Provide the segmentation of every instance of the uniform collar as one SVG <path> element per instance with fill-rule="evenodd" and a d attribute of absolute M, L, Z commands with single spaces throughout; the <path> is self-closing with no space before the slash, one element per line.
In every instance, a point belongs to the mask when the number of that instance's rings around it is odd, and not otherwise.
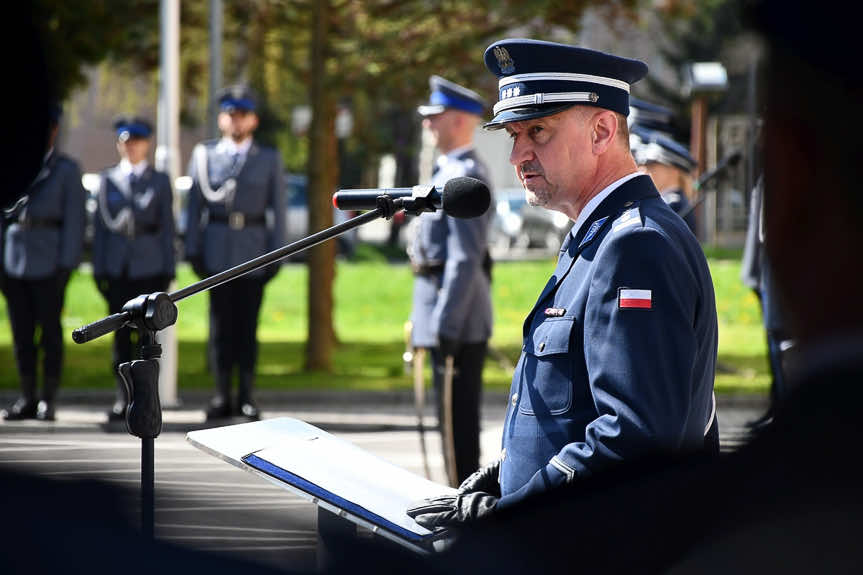
<path fill-rule="evenodd" d="M 218 151 L 231 155 L 235 154 L 246 155 L 251 147 L 252 146 L 253 138 L 249 137 L 238 144 L 230 138 L 224 137 L 219 140 L 219 141 L 216 147 Z"/>
<path fill-rule="evenodd" d="M 466 153 L 474 149 L 474 144 L 468 144 L 468 145 L 457 148 L 450 150 L 447 154 L 443 154 L 437 158 L 437 162 L 438 166 L 442 167 L 450 161 L 456 160 Z"/>
<path fill-rule="evenodd" d="M 636 171 L 616 180 L 602 190 L 590 200 L 581 211 L 572 227 L 571 232 L 574 237 L 577 236 L 581 228 L 600 204 L 616 189 L 633 178 L 640 175 L 644 175 L 643 172 Z"/>
<path fill-rule="evenodd" d="M 122 175 L 126 177 L 134 173 L 135 177 L 140 177 L 146 170 L 148 166 L 148 162 L 144 160 L 136 164 L 132 164 L 127 158 L 123 158 L 119 164 L 119 168 Z"/>

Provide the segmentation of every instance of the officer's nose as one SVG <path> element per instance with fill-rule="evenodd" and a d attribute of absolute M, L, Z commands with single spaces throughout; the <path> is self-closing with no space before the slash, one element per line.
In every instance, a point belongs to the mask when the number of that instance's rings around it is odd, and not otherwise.
<path fill-rule="evenodd" d="M 512 148 L 509 161 L 513 166 L 518 166 L 526 161 L 534 159 L 534 155 L 532 147 L 528 138 L 522 134 L 518 134 L 512 137 Z"/>

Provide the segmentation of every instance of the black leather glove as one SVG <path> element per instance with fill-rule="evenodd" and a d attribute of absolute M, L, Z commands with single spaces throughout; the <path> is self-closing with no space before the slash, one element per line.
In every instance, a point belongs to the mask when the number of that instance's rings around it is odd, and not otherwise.
<path fill-rule="evenodd" d="M 499 480 L 500 461 L 496 460 L 474 472 L 462 482 L 458 489 L 458 494 L 464 494 L 476 492 L 484 492 L 497 497 L 501 496 Z"/>
<path fill-rule="evenodd" d="M 407 510 L 406 513 L 420 525 L 430 530 L 447 527 L 456 527 L 487 518 L 493 514 L 498 498 L 488 493 L 482 492 L 473 492 L 464 494 L 452 495 L 446 495 L 423 500 Z"/>
<path fill-rule="evenodd" d="M 457 357 L 461 346 L 461 342 L 457 340 L 444 337 L 445 336 L 439 336 L 438 341 L 438 349 L 444 357 L 450 356 Z"/>

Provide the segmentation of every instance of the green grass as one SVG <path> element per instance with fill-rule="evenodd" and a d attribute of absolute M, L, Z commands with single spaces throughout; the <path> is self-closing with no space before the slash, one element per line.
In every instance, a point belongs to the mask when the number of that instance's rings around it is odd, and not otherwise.
<path fill-rule="evenodd" d="M 260 387 L 274 389 L 350 389 L 383 390 L 410 387 L 401 356 L 404 350 L 404 325 L 410 313 L 412 277 L 405 263 L 389 264 L 386 256 L 370 252 L 357 262 L 338 262 L 335 291 L 335 320 L 339 341 L 333 357 L 333 373 L 313 373 L 302 370 L 307 321 L 307 273 L 305 265 L 287 265 L 267 287 L 261 312 L 258 378 Z M 719 392 L 765 392 L 769 379 L 765 345 L 756 297 L 739 280 L 739 257 L 723 260 L 724 253 L 710 260 L 716 290 L 720 337 L 720 363 L 715 384 Z M 507 389 L 520 350 L 522 322 L 553 269 L 555 263 L 551 259 L 531 262 L 497 262 L 493 270 L 494 334 L 491 343 L 494 352 L 487 362 L 484 378 L 489 389 Z M 108 312 L 88 273 L 80 270 L 73 275 L 67 293 L 63 322 L 66 341 L 63 387 L 92 388 L 112 386 L 110 335 L 81 346 L 71 342 L 71 329 L 103 317 Z M 211 380 L 205 369 L 205 347 L 207 336 L 207 296 L 196 296 L 178 302 L 179 318 L 176 329 L 180 361 L 177 373 L 181 388 L 211 388 Z M 9 324 L 4 300 L 0 310 L 0 389 L 17 387 Z M 192 283 L 195 278 L 184 264 L 178 269 L 178 288 Z"/>

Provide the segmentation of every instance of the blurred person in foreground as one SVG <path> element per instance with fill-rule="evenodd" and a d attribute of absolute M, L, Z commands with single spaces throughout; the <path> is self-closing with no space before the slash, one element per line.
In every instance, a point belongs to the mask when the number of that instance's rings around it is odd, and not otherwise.
<path fill-rule="evenodd" d="M 671 207 L 673 211 L 682 217 L 694 235 L 696 232 L 695 214 L 685 192 L 692 186 L 692 171 L 696 166 L 696 162 L 685 146 L 660 133 L 638 129 L 633 131 L 633 136 L 630 140 L 633 155 L 637 165 L 649 174 L 664 201 Z"/>
<path fill-rule="evenodd" d="M 188 170 L 193 182 L 187 205 L 185 248 L 186 258 L 201 279 L 224 271 L 282 246 L 285 238 L 285 206 L 282 164 L 277 150 L 257 144 L 252 137 L 259 124 L 254 93 L 246 86 L 234 85 L 223 89 L 219 97 L 220 112 L 218 118 L 221 139 L 199 143 L 193 151 Z M 260 419 L 260 413 L 253 396 L 258 351 L 257 330 L 260 307 L 266 283 L 276 275 L 280 264 L 275 263 L 210 290 L 210 368 L 215 377 L 216 392 L 206 411 L 207 420 L 238 416 L 251 420 Z M 236 398 L 231 397 L 234 372 L 238 370 L 239 384 Z"/>
<path fill-rule="evenodd" d="M 166 291 L 175 274 L 173 192 L 169 176 L 152 168 L 148 162 L 152 131 L 150 121 L 137 117 L 119 117 L 113 125 L 120 162 L 102 173 L 97 199 L 97 209 L 94 225 L 93 252 L 92 260 L 94 281 L 108 305 L 110 314 L 118 313 L 128 301 L 142 294 Z M 123 382 L 117 370 L 120 364 L 140 357 L 140 344 L 136 341 L 133 354 L 132 329 L 126 326 L 114 332 L 112 365 L 117 385 L 116 399 L 108 414 L 108 422 L 124 421 L 128 403 Z"/>
<path fill-rule="evenodd" d="M 50 421 L 55 420 L 55 400 L 61 381 L 63 358 L 63 340 L 60 321 L 67 284 L 71 273 L 79 265 L 83 247 L 86 197 L 78 164 L 72 159 L 57 151 L 55 147 L 62 110 L 59 105 L 52 105 L 47 151 L 44 155 L 41 169 L 29 187 L 26 199 L 11 210 L 3 213 L 0 229 L 2 236 L 2 267 L 0 278 L 13 334 L 15 356 L 21 395 L 12 406 L 2 411 L 2 417 L 7 420 L 36 419 Z M 43 351 L 41 393 L 37 382 L 37 355 Z"/>
<path fill-rule="evenodd" d="M 457 496 L 430 499 L 407 512 L 427 528 L 458 527 L 516 506 L 535 495 L 566 484 L 574 489 L 594 475 L 598 477 L 620 465 L 651 458 L 719 453 L 713 381 L 717 349 L 717 321 L 712 281 L 703 252 L 684 222 L 663 201 L 649 176 L 638 171 L 631 154 L 626 120 L 630 85 L 648 73 L 645 63 L 575 46 L 513 38 L 493 43 L 485 52 L 486 66 L 499 78 L 500 98 L 487 129 L 505 129 L 512 141 L 510 160 L 523 184 L 529 204 L 563 212 L 575 222 L 562 247 L 556 269 L 524 323 L 524 347 L 513 377 L 499 460 L 473 474 L 461 486 Z"/>
<path fill-rule="evenodd" d="M 412 347 L 430 349 L 438 414 L 444 447 L 445 467 L 450 484 L 457 485 L 480 466 L 480 404 L 483 368 L 492 327 L 492 314 L 490 290 L 490 256 L 488 252 L 488 233 L 491 211 L 480 217 L 467 219 L 454 218 L 440 210 L 420 215 L 414 223 L 415 234 L 408 250 L 414 274 L 412 321 Z M 432 184 L 441 188 L 452 178 L 467 176 L 489 183 L 488 170 L 476 153 L 473 138 L 485 106 L 481 97 L 473 91 L 438 76 L 431 76 L 429 102 L 417 108 L 425 126 L 432 134 L 440 154 L 433 169 Z"/>

